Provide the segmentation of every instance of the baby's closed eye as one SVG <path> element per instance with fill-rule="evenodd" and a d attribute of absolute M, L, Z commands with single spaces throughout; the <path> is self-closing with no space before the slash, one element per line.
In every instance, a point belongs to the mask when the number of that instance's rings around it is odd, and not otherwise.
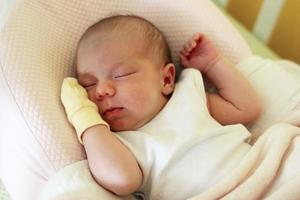
<path fill-rule="evenodd" d="M 96 85 L 96 83 L 90 83 L 92 84 L 83 85 L 83 87 L 87 89 L 87 88 L 91 88 L 91 87 Z"/>
<path fill-rule="evenodd" d="M 97 84 L 97 79 L 95 77 L 85 74 L 84 75 L 80 75 L 78 78 L 78 81 L 80 85 L 86 89 L 94 86 Z"/>
<path fill-rule="evenodd" d="M 124 78 L 135 74 L 137 72 L 135 71 L 123 71 L 125 72 L 120 72 L 115 74 L 113 77 L 115 79 Z"/>
<path fill-rule="evenodd" d="M 86 89 L 90 89 L 95 86 L 96 86 L 96 82 L 89 82 L 85 83 L 81 83 L 82 86 Z"/>

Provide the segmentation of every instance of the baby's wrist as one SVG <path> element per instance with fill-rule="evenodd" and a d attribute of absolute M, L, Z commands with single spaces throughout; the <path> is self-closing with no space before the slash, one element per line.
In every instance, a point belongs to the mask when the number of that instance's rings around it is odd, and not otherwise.
<path fill-rule="evenodd" d="M 72 118 L 72 123 L 77 133 L 80 143 L 82 143 L 81 137 L 84 132 L 89 128 L 96 125 L 103 125 L 107 127 L 108 129 L 110 128 L 108 124 L 102 119 L 100 115 L 95 108 L 91 107 L 85 107 L 76 112 Z"/>
<path fill-rule="evenodd" d="M 104 124 L 97 124 L 88 128 L 82 133 L 80 137 L 81 137 L 79 141 L 83 143 L 81 144 L 86 144 L 84 143 L 88 140 L 86 139 L 92 140 L 96 139 L 94 138 L 99 136 L 96 135 L 107 133 L 110 133 L 110 131 L 109 127 Z"/>
<path fill-rule="evenodd" d="M 223 59 L 221 56 L 217 56 L 209 62 L 204 69 L 205 70 L 200 71 L 204 74 L 206 74 L 210 72 L 213 68 L 221 63 Z"/>

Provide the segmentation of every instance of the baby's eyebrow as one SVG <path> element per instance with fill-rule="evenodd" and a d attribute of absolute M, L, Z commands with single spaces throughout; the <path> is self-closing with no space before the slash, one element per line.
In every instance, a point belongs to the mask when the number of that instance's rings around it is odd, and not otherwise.
<path fill-rule="evenodd" d="M 79 72 L 77 73 L 78 79 L 81 78 L 85 78 L 91 76 L 90 74 L 86 73 L 81 73 Z"/>
<path fill-rule="evenodd" d="M 83 76 L 91 76 L 91 74 L 86 72 L 78 72 L 78 75 Z"/>
<path fill-rule="evenodd" d="M 115 62 L 112 66 L 113 69 L 118 68 L 122 66 L 124 66 L 128 65 L 128 63 L 124 61 L 119 61 L 121 62 Z"/>
<path fill-rule="evenodd" d="M 115 62 L 113 65 L 113 67 L 128 66 L 136 65 L 139 63 L 137 61 L 133 60 L 123 60 L 121 61 Z"/>

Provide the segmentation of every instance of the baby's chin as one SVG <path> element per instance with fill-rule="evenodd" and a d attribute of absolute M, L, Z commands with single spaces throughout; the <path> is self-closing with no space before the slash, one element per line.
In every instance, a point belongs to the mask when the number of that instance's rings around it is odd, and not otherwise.
<path fill-rule="evenodd" d="M 128 131 L 132 131 L 136 130 L 144 125 L 145 124 L 132 124 L 124 122 L 115 121 L 113 122 L 108 122 L 110 126 L 110 129 L 115 132 Z"/>
<path fill-rule="evenodd" d="M 122 126 L 114 125 L 110 125 L 110 129 L 115 132 L 127 131 L 131 131 L 136 130 L 134 127 L 128 126 Z"/>
<path fill-rule="evenodd" d="M 132 131 L 134 129 L 123 128 L 115 127 L 111 127 L 111 131 L 116 132 L 128 131 Z"/>

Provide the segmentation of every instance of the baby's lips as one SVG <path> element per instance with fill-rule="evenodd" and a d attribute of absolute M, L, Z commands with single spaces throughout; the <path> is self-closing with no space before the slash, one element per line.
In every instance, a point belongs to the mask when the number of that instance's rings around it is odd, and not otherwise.
<path fill-rule="evenodd" d="M 107 109 L 103 112 L 103 116 L 108 115 L 106 114 L 116 111 L 121 110 L 124 108 L 122 107 L 112 107 Z"/>

